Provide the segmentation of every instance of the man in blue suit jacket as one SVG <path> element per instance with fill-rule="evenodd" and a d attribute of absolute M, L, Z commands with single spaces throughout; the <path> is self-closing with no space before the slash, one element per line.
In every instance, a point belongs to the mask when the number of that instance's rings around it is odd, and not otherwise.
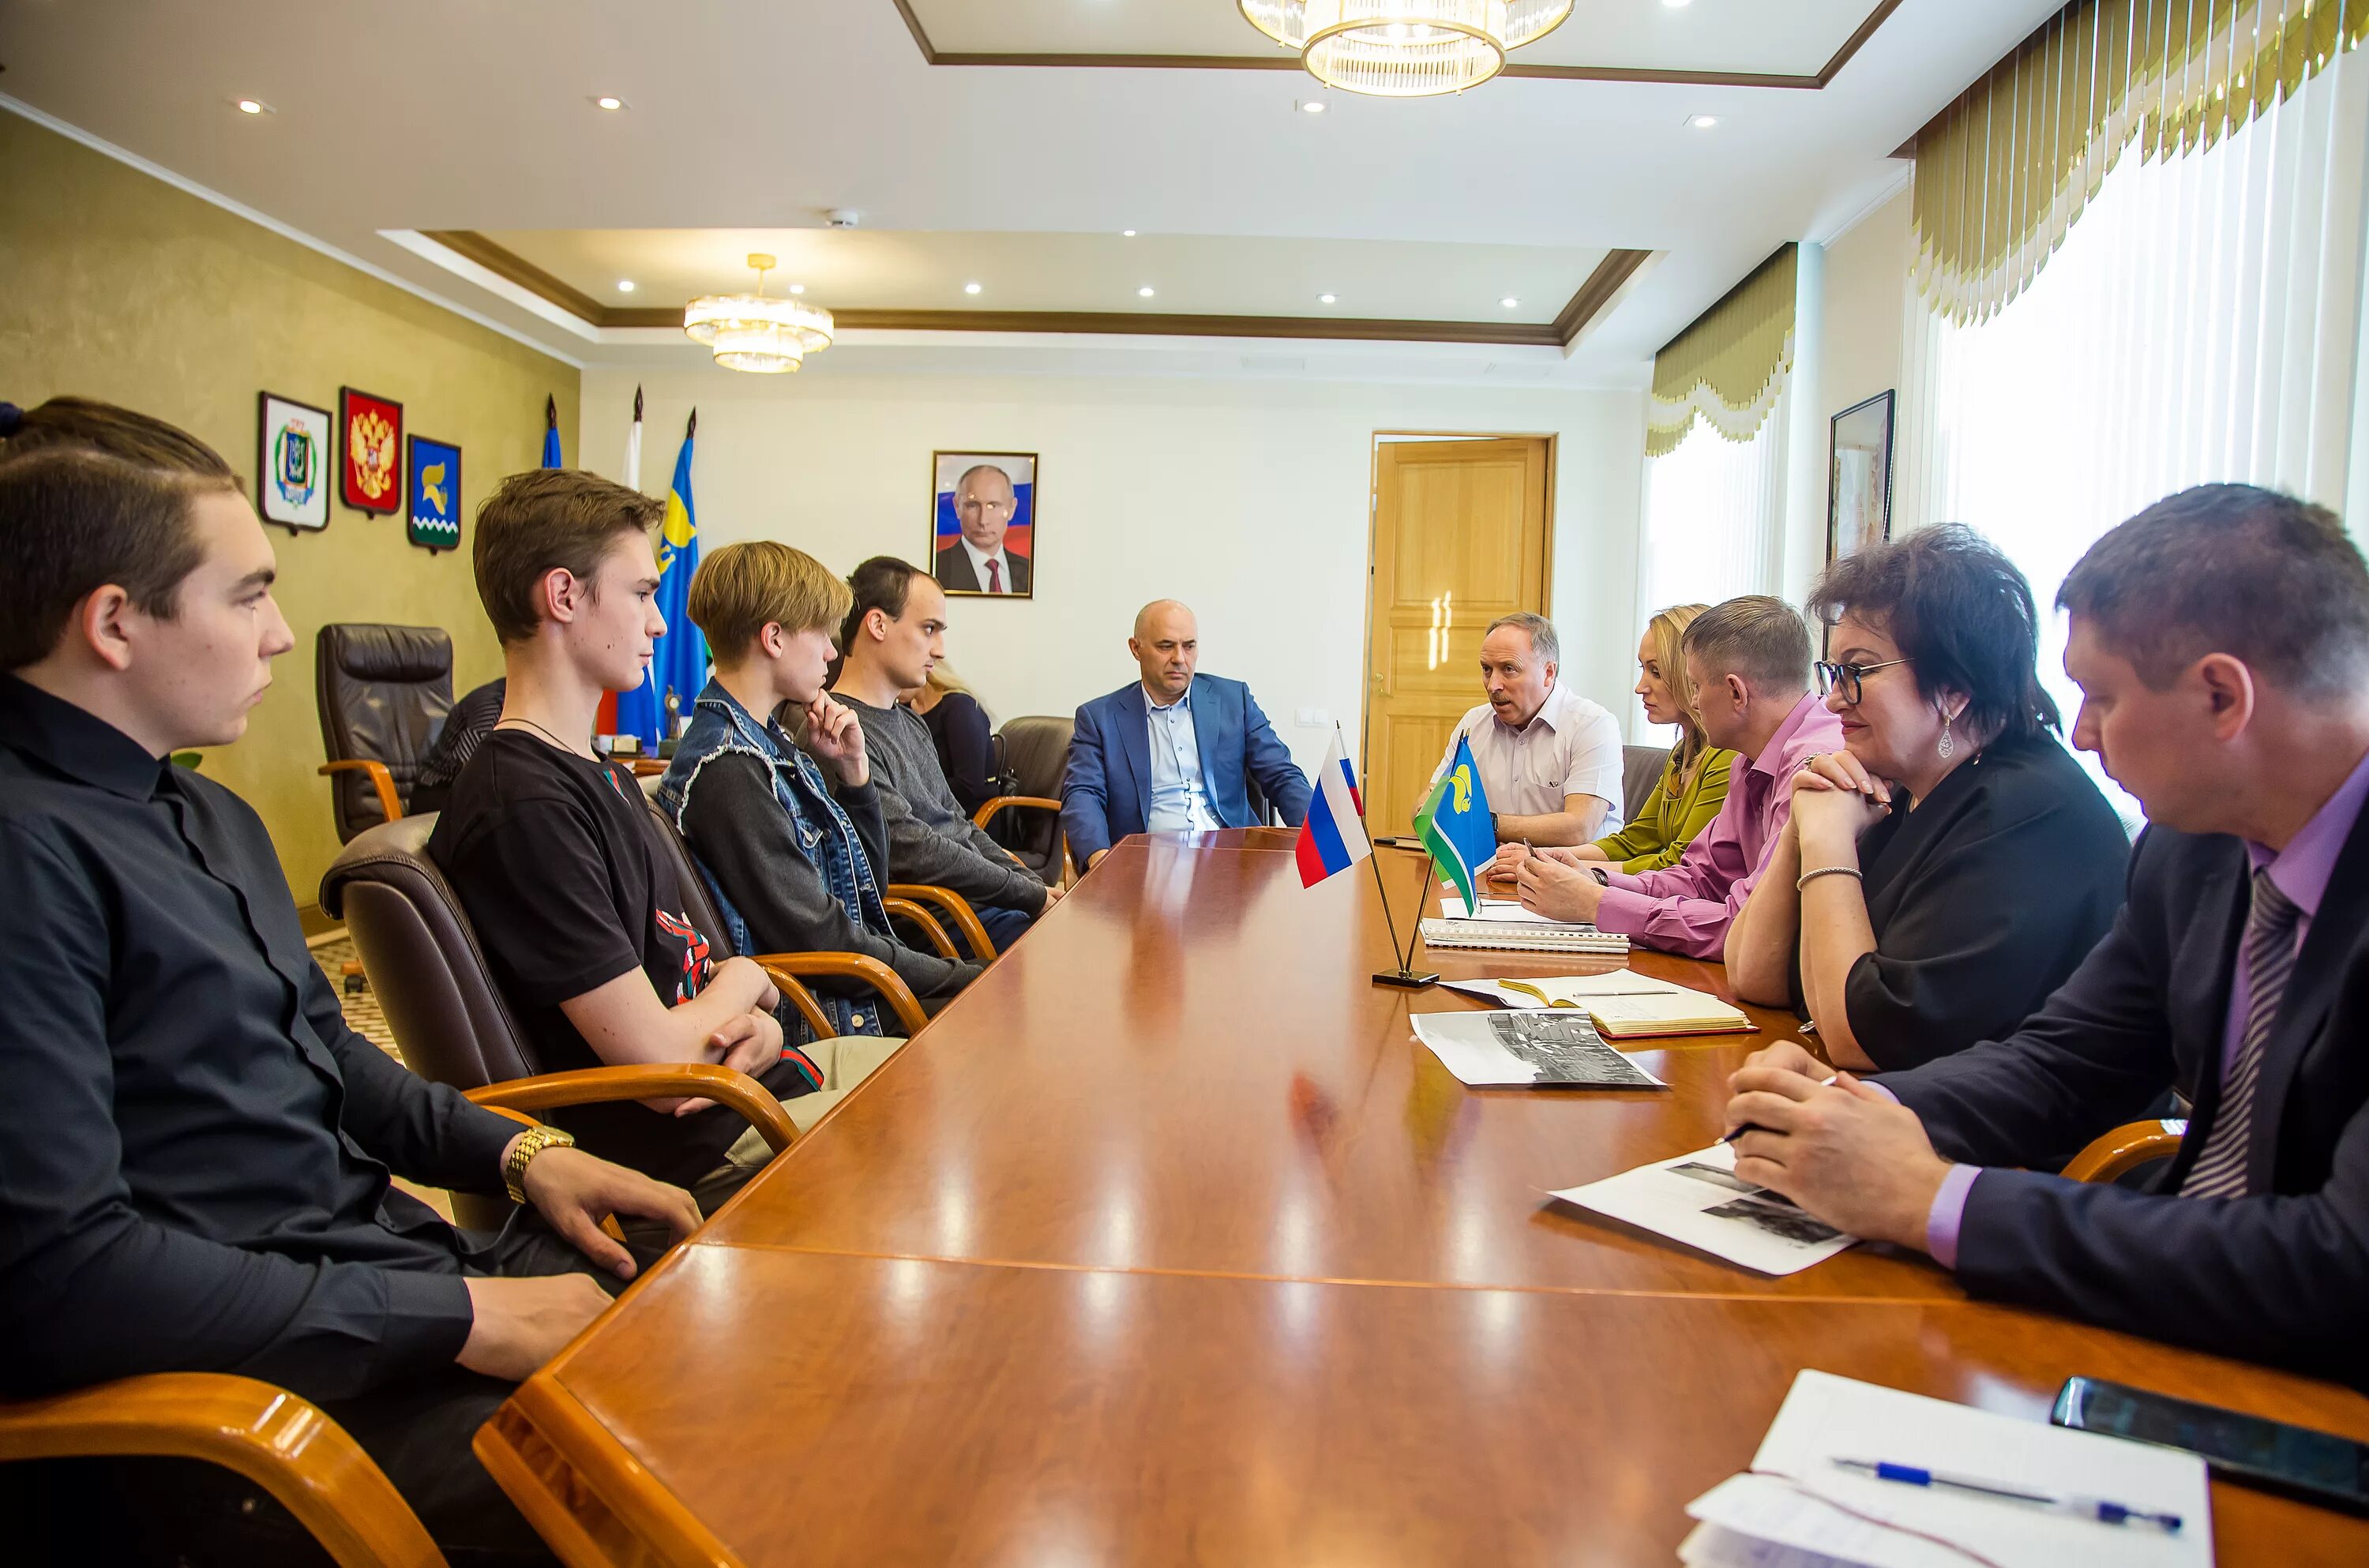
<path fill-rule="evenodd" d="M 2144 804 L 2152 821 L 2134 854 L 2126 906 L 2107 935 L 2056 993 L 2009 1036 L 1876 1082 L 1818 1086 L 1828 1070 L 1789 1043 L 1758 1052 L 1735 1077 L 1728 1123 L 1756 1127 L 1736 1140 L 1738 1176 L 1772 1187 L 1845 1231 L 1928 1251 L 1975 1294 L 2052 1309 L 2113 1328 L 2369 1386 L 2369 567 L 2327 509 L 2246 486 L 2205 486 L 2169 498 L 2109 533 L 2077 564 L 2057 599 L 2073 614 L 2065 666 L 2085 692 L 2074 738 Z M 2179 1155 L 2146 1190 L 2047 1174 L 2097 1134 L 2142 1115 L 2173 1087 L 2193 1105 Z"/>
<path fill-rule="evenodd" d="M 1311 790 L 1245 684 L 1218 677 L 1197 677 L 1197 624 L 1189 607 L 1167 599 L 1139 611 L 1128 646 L 1142 670 L 1141 681 L 1079 708 L 1062 794 L 1062 824 L 1073 856 L 1089 869 L 1119 839 L 1133 833 L 1253 826 L 1250 799 L 1251 780 L 1291 826 L 1302 822 Z"/>

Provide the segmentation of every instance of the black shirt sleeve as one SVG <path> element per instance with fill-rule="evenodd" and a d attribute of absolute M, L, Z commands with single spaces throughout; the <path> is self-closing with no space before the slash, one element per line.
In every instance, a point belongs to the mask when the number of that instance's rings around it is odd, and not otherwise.
<path fill-rule="evenodd" d="M 213 1242 L 150 1219 L 136 1208 L 122 1170 L 107 1018 L 110 933 L 96 890 L 55 846 L 12 824 L 0 830 L 0 1097 L 14 1127 L 41 1130 L 0 1140 L 0 1391 L 16 1397 L 163 1369 L 230 1371 L 286 1384 L 315 1399 L 340 1398 L 451 1365 L 474 1321 L 461 1276 L 292 1258 Z"/>
<path fill-rule="evenodd" d="M 491 1196 L 506 1192 L 499 1167 L 502 1154 L 521 1128 L 516 1122 L 478 1106 L 449 1085 L 431 1083 L 406 1069 L 348 1025 L 327 977 L 315 966 L 308 972 L 302 1000 L 307 1019 L 335 1057 L 346 1089 L 340 1121 L 355 1142 L 397 1174 L 423 1185 Z"/>
<path fill-rule="evenodd" d="M 514 1006 L 537 1009 L 566 1001 L 644 966 L 636 936 L 621 926 L 596 826 L 579 803 L 553 794 L 521 797 L 490 808 L 441 860 L 479 939 L 503 970 L 509 999 Z"/>
<path fill-rule="evenodd" d="M 918 951 L 857 922 L 830 893 L 818 872 L 798 851 L 789 818 L 774 796 L 765 762 L 752 755 L 723 754 L 705 761 L 685 794 L 682 824 L 687 842 L 744 920 L 760 949 L 768 952 L 850 952 L 864 954 L 888 965 L 918 997 L 952 992 L 978 971 L 977 967 Z M 876 794 L 867 783 L 842 798 L 863 838 L 868 817 L 872 840 L 885 844 Z M 818 990 L 869 994 L 862 980 L 825 977 L 808 982 Z"/>
<path fill-rule="evenodd" d="M 947 692 L 928 715 L 952 793 L 966 812 L 975 813 L 993 794 L 995 784 L 991 771 L 992 736 L 987 715 L 978 702 L 963 692 Z"/>

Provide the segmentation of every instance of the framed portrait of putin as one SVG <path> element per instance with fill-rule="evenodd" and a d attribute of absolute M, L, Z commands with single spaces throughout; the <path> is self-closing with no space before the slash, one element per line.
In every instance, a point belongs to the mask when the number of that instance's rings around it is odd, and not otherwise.
<path fill-rule="evenodd" d="M 1039 461 L 1036 453 L 940 451 L 933 452 L 933 516 L 930 556 L 935 579 L 947 594 L 1033 598 Z"/>

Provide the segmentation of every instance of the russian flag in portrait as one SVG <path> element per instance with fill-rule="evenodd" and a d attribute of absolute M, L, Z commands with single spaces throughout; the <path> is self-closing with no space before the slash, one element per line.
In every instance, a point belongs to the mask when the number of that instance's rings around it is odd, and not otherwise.
<path fill-rule="evenodd" d="M 1317 780 L 1296 847 L 1296 857 L 1304 887 L 1310 887 L 1371 855 L 1371 846 L 1363 825 L 1363 807 L 1338 730 Z"/>

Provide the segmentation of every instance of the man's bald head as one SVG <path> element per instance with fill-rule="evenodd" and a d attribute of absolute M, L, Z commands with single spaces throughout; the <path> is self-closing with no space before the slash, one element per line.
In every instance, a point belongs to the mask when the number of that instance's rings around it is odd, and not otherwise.
<path fill-rule="evenodd" d="M 952 495 L 955 512 L 966 541 L 985 555 L 999 549 L 1016 509 L 1016 491 L 1007 473 L 997 465 L 982 463 L 965 471 L 956 483 Z"/>
<path fill-rule="evenodd" d="M 1197 622 L 1192 611 L 1179 600 L 1164 599 L 1150 602 L 1139 612 L 1128 645 L 1130 652 L 1138 660 L 1147 695 L 1162 706 L 1173 704 L 1186 693 L 1197 665 Z"/>

